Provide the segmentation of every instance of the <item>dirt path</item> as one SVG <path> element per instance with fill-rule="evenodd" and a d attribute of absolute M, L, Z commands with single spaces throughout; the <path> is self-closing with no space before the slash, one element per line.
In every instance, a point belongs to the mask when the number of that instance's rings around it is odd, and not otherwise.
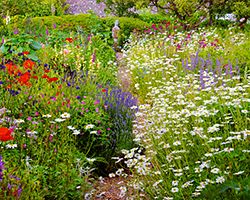
<path fill-rule="evenodd" d="M 118 74 L 117 74 L 120 86 L 121 87 L 123 91 L 129 91 L 131 83 L 131 76 L 125 62 L 124 62 L 122 53 L 119 52 L 116 54 L 118 66 Z"/>
<path fill-rule="evenodd" d="M 108 177 L 106 177 L 100 180 L 95 183 L 94 188 L 93 200 L 123 200 L 132 199 L 129 197 L 133 194 L 132 189 L 128 189 L 128 183 L 131 178 L 129 175 L 125 178 L 126 177 L 117 176 L 112 178 Z M 119 81 L 119 85 L 123 91 L 129 91 L 130 86 L 131 82 L 131 76 L 130 76 L 128 68 L 126 67 L 126 63 L 124 62 L 122 53 L 118 52 L 116 55 L 117 60 L 118 72 L 117 77 Z M 126 188 L 126 192 L 122 191 Z"/>

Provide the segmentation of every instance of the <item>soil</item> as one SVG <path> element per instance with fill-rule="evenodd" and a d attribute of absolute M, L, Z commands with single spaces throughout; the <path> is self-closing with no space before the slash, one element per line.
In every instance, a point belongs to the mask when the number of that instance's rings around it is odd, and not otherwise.
<path fill-rule="evenodd" d="M 123 91 L 129 91 L 131 83 L 131 75 L 129 74 L 129 70 L 126 65 L 122 59 L 123 57 L 122 53 L 118 52 L 117 54 L 116 52 L 116 56 L 118 65 L 118 74 L 117 74 L 120 86 Z"/>
<path fill-rule="evenodd" d="M 134 191 L 134 189 L 128 186 L 128 183 L 131 178 L 130 176 L 126 177 L 112 177 L 114 178 L 107 177 L 102 180 L 103 181 L 99 181 L 94 185 L 95 191 L 96 189 L 93 199 L 96 200 L 122 200 L 133 199 L 131 197 Z M 119 52 L 116 54 L 118 70 L 118 74 L 117 74 L 119 82 L 119 85 L 123 91 L 129 91 L 131 83 L 131 77 L 129 73 L 129 71 L 123 59 L 123 54 Z M 128 190 L 125 196 L 120 196 L 121 192 L 120 187 L 124 186 L 129 189 Z M 145 199 L 142 194 L 141 199 Z"/>

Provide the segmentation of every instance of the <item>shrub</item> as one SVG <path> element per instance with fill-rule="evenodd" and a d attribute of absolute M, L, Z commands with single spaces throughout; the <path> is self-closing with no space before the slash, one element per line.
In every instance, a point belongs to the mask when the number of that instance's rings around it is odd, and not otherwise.
<path fill-rule="evenodd" d="M 170 16 L 158 14 L 157 12 L 157 14 L 153 14 L 148 12 L 144 13 L 139 14 L 137 18 L 147 23 L 153 24 L 157 24 L 162 22 L 165 21 L 173 21 L 173 17 L 172 19 Z"/>
<path fill-rule="evenodd" d="M 8 29 L 4 26 L 0 27 L 0 31 L 2 31 L 4 36 L 7 30 L 13 31 L 16 27 L 20 32 L 23 31 L 23 27 L 27 28 L 24 30 L 30 30 L 34 32 L 40 32 L 45 33 L 46 29 L 52 29 L 56 25 L 57 29 L 65 32 L 75 31 L 79 31 L 85 35 L 91 33 L 97 35 L 101 35 L 102 39 L 104 39 L 112 46 L 113 42 L 111 31 L 114 24 L 116 20 L 119 20 L 119 26 L 121 30 L 119 41 L 119 45 L 123 45 L 130 35 L 133 30 L 137 30 L 141 31 L 147 26 L 149 26 L 149 24 L 139 19 L 134 18 L 120 17 L 112 17 L 100 18 L 93 14 L 81 14 L 79 15 L 73 15 L 55 16 L 35 17 L 31 19 L 25 19 L 21 18 L 16 20 L 13 24 L 9 25 Z"/>
<path fill-rule="evenodd" d="M 66 3 L 66 0 L 50 0 L 52 1 L 45 0 L 39 1 L 41 0 L 14 0 L 16 1 L 10 0 L 5 0 L 0 2 L 0 16 L 4 16 L 9 15 L 11 16 L 16 15 L 31 16 L 29 17 L 38 16 L 61 15 L 63 15 L 65 10 L 69 7 Z"/>

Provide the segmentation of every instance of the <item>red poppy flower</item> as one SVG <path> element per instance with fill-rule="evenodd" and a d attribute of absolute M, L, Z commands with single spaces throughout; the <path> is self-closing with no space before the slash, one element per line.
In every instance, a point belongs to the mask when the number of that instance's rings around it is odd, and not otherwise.
<path fill-rule="evenodd" d="M 24 55 L 28 55 L 30 53 L 28 51 L 24 51 L 23 54 Z"/>
<path fill-rule="evenodd" d="M 107 90 L 106 89 L 102 89 L 102 92 L 106 92 Z"/>
<path fill-rule="evenodd" d="M 32 85 L 28 82 L 30 79 L 30 74 L 31 73 L 27 72 L 23 74 L 22 74 L 18 80 L 18 82 L 22 85 L 30 86 Z"/>
<path fill-rule="evenodd" d="M 48 79 L 50 77 L 46 74 L 45 74 L 41 77 L 44 78 Z"/>
<path fill-rule="evenodd" d="M 25 60 L 23 64 L 23 66 L 25 69 L 29 69 L 32 70 L 33 66 L 34 68 L 35 62 L 31 61 L 33 60 L 27 59 L 29 60 Z"/>
<path fill-rule="evenodd" d="M 31 78 L 38 80 L 38 76 L 32 76 Z"/>
<path fill-rule="evenodd" d="M 48 77 L 47 79 L 49 83 L 57 81 L 59 79 L 56 77 L 50 78 Z"/>
<path fill-rule="evenodd" d="M 46 70 L 45 68 L 44 72 L 46 73 L 50 72 L 50 70 Z"/>
<path fill-rule="evenodd" d="M 9 75 L 16 75 L 20 72 L 21 72 L 18 68 L 17 66 L 12 63 L 9 63 L 5 64 L 5 65 L 8 71 Z"/>
<path fill-rule="evenodd" d="M 14 139 L 11 134 L 11 130 L 9 130 L 9 129 L 5 127 L 1 127 L 0 130 L 0 141 L 6 141 L 13 140 Z"/>
<path fill-rule="evenodd" d="M 73 40 L 72 38 L 66 38 L 66 42 L 67 40 L 70 44 L 71 42 L 72 44 Z"/>

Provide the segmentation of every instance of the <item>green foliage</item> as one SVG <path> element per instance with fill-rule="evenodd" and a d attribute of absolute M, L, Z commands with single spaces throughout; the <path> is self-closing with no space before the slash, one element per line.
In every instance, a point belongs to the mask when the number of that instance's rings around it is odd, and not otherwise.
<path fill-rule="evenodd" d="M 137 18 L 141 20 L 150 24 L 158 24 L 164 21 L 170 21 L 172 22 L 173 20 L 174 19 L 169 16 L 160 14 L 153 14 L 149 12 L 145 12 L 147 13 L 143 13 L 139 14 Z"/>
<path fill-rule="evenodd" d="M 244 17 L 249 18 L 250 18 L 250 1 L 248 0 L 243 0 L 239 1 L 240 0 L 236 1 L 233 5 L 233 8 L 232 9 L 238 18 L 239 19 Z"/>
<path fill-rule="evenodd" d="M 124 154 L 129 158 L 128 164 L 136 177 L 135 183 L 142 184 L 150 199 L 193 199 L 196 195 L 198 199 L 249 199 L 249 170 L 248 165 L 249 151 L 245 151 L 249 145 L 249 102 L 239 100 L 237 106 L 232 102 L 249 97 L 249 72 L 247 76 L 244 68 L 249 67 L 249 39 L 247 34 L 231 27 L 226 30 L 210 29 L 200 29 L 196 31 L 173 33 L 173 37 L 169 37 L 167 33 L 150 34 L 140 38 L 135 37 L 129 46 L 130 47 L 125 53 L 126 65 L 130 70 L 132 77 L 132 85 L 133 92 L 139 95 L 144 104 L 139 107 L 142 118 L 146 118 L 143 125 L 140 121 L 133 126 L 138 127 L 137 131 L 138 138 L 136 138 L 145 149 L 145 159 L 141 160 L 131 153 Z M 238 66 L 243 74 L 238 72 L 235 62 L 238 58 Z M 185 64 L 182 60 L 187 57 L 191 59 Z M 235 135 L 244 132 L 245 137 Z M 135 158 L 138 164 L 130 164 Z M 200 59 L 199 54 L 208 56 Z M 231 139 L 238 137 L 242 139 Z"/>
<path fill-rule="evenodd" d="M 205 190 L 203 195 L 202 195 L 201 199 L 211 200 L 215 199 L 222 200 L 231 200 L 229 199 L 242 200 L 249 199 L 250 197 L 250 178 L 248 177 L 242 177 L 240 174 L 239 177 L 235 178 L 236 179 L 226 181 L 225 183 L 219 186 L 213 186 Z"/>
<path fill-rule="evenodd" d="M 208 19 L 210 26 L 215 22 L 215 15 L 220 14 L 232 13 L 236 14 L 237 19 L 243 18 L 248 19 L 249 17 L 249 0 L 226 1 L 228 0 L 192 0 L 188 1 L 178 0 L 170 0 L 166 1 L 162 0 L 141 0 L 137 1 L 133 0 L 98 0 L 105 2 L 110 10 L 115 10 L 114 13 L 119 13 L 119 16 L 126 15 L 126 12 L 119 12 L 119 10 L 128 10 L 136 7 L 138 9 L 147 8 L 152 5 L 157 7 L 160 14 L 161 13 L 166 14 L 166 10 L 171 15 L 176 17 L 184 23 L 186 24 L 186 28 L 190 28 L 197 27 L 204 19 Z M 127 7 L 123 8 L 125 4 Z M 246 23 L 247 19 L 243 22 Z"/>
<path fill-rule="evenodd" d="M 65 10 L 69 7 L 66 3 L 66 0 L 41 0 L 43 1 L 37 0 L 2 0 L 0 3 L 0 16 L 4 16 L 8 15 L 11 16 L 18 15 L 22 15 L 31 17 L 38 16 L 59 15 L 63 15 Z"/>
<path fill-rule="evenodd" d="M 91 34 L 98 35 L 111 46 L 113 44 L 113 40 L 111 32 L 113 26 L 116 20 L 119 20 L 119 26 L 121 29 L 119 41 L 119 45 L 123 45 L 129 37 L 133 30 L 141 31 L 145 29 L 146 26 L 150 24 L 139 19 L 134 18 L 120 17 L 112 17 L 100 18 L 93 14 L 81 14 L 79 15 L 73 15 L 55 16 L 37 17 L 25 19 L 17 19 L 15 24 L 10 24 L 8 29 L 4 26 L 2 26 L 3 35 L 7 34 L 7 30 L 11 30 L 8 32 L 11 32 L 15 27 L 19 29 L 20 32 L 28 30 L 29 31 L 36 32 L 44 34 L 46 31 L 46 29 L 53 30 L 53 26 L 56 25 L 56 31 L 68 32 L 74 31 L 84 35 Z M 22 28 L 25 27 L 25 30 Z"/>
<path fill-rule="evenodd" d="M 125 0 L 127 1 L 121 0 L 97 0 L 97 2 L 105 2 L 107 8 L 106 12 L 114 14 L 119 17 L 125 16 L 129 17 L 134 16 L 138 15 L 137 14 L 130 10 L 133 8 L 135 8 L 136 4 L 135 4 L 134 0 Z"/>
<path fill-rule="evenodd" d="M 14 38 L 6 39 L 6 41 L 1 45 L 0 50 L 2 55 L 0 56 L 4 56 L 7 59 L 11 59 L 12 57 L 17 55 L 25 51 L 28 51 L 30 54 L 27 56 L 33 60 L 37 61 L 38 59 L 35 52 L 41 49 L 42 47 L 40 43 L 35 40 L 34 39 L 33 37 L 27 34 L 19 34 Z"/>

